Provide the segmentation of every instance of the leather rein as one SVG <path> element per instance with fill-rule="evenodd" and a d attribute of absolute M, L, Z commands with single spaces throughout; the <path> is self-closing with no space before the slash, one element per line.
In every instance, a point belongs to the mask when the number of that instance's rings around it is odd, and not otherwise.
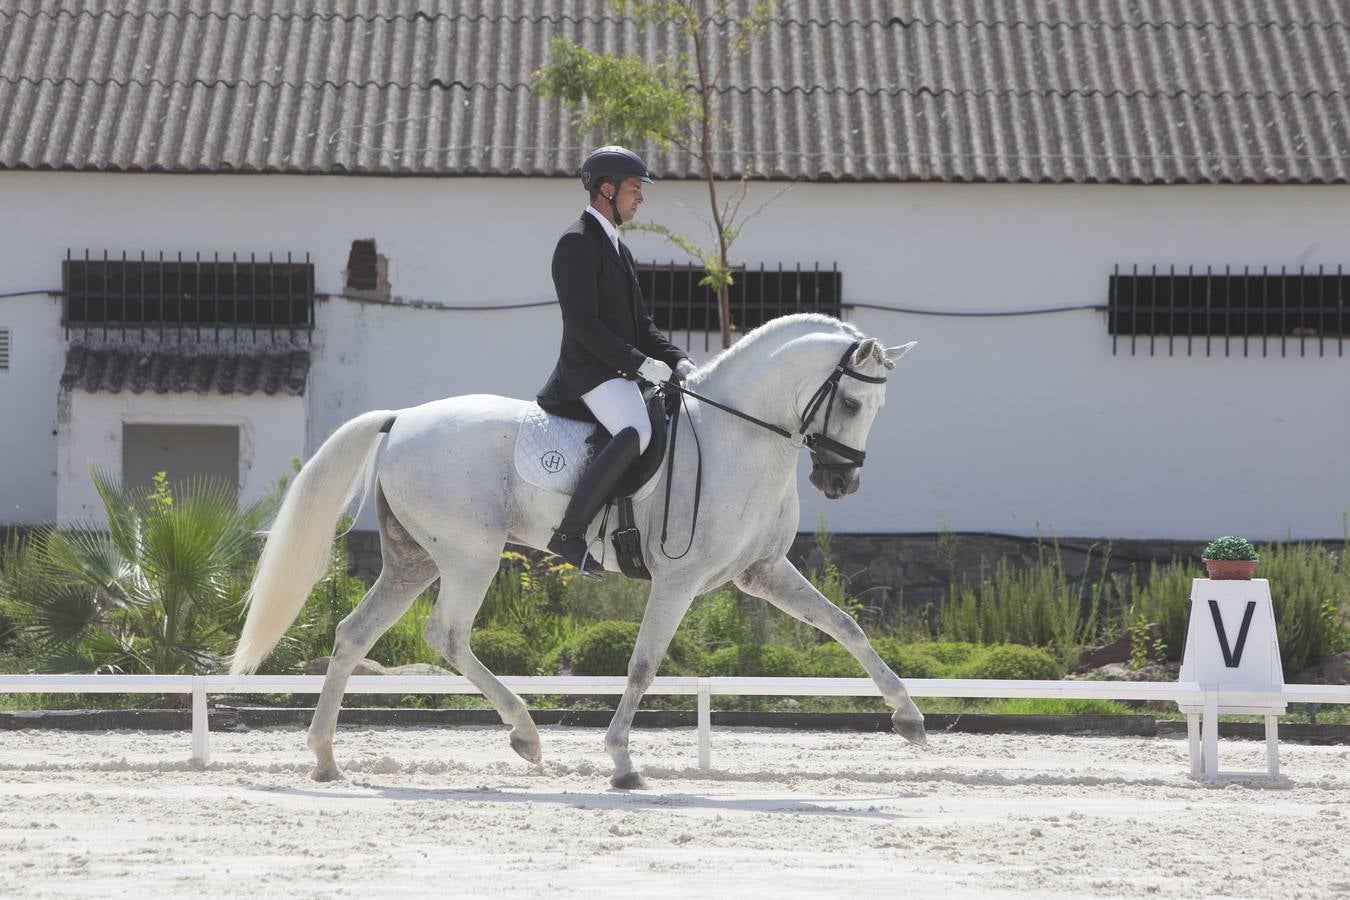
<path fill-rule="evenodd" d="M 667 537 L 673 467 L 680 413 L 685 397 L 691 397 L 772 432 L 790 441 L 794 447 L 808 447 L 814 467 L 827 469 L 861 467 L 864 463 L 865 451 L 845 445 L 826 434 L 841 378 L 847 376 L 869 384 L 884 384 L 886 377 L 866 375 L 847 365 L 862 340 L 855 340 L 843 354 L 832 372 L 814 393 L 803 409 L 797 430 L 791 431 L 689 390 L 672 380 L 661 386 L 665 390 L 673 389 L 681 396 L 671 415 L 663 516 L 660 546 L 663 554 L 669 559 L 680 559 L 690 551 L 696 531 L 701 494 L 702 464 L 701 448 L 696 429 L 694 435 L 698 451 L 693 516 L 689 544 L 679 556 L 672 556 L 664 549 Z M 820 431 L 807 432 L 823 405 L 824 418 Z M 821 459 L 822 452 L 841 457 L 843 461 L 828 461 Z"/>

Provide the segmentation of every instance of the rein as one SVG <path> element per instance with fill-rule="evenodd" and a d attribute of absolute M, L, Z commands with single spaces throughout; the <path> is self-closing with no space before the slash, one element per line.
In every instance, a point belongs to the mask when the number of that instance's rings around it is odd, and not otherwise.
<path fill-rule="evenodd" d="M 673 380 L 665 383 L 662 388 L 679 392 L 680 400 L 671 416 L 671 430 L 668 453 L 660 550 L 670 560 L 682 559 L 689 552 L 696 532 L 701 495 L 702 463 L 701 448 L 696 429 L 691 425 L 698 450 L 693 515 L 689 543 L 679 556 L 670 556 L 665 547 L 667 535 L 674 460 L 680 412 L 686 397 L 691 397 L 774 433 L 788 440 L 796 447 L 807 447 L 811 454 L 813 466 L 826 469 L 861 467 L 864 463 L 865 451 L 848 446 L 827 436 L 829 421 L 841 378 L 845 375 L 867 383 L 880 384 L 887 382 L 885 377 L 864 375 L 849 366 L 848 362 L 862 341 L 856 339 L 843 354 L 833 371 L 814 393 L 803 410 L 797 430 L 793 432 L 687 389 Z M 816 432 L 806 432 L 823 405 L 825 410 L 822 428 Z M 824 461 L 820 456 L 823 451 L 842 457 L 844 461 Z"/>

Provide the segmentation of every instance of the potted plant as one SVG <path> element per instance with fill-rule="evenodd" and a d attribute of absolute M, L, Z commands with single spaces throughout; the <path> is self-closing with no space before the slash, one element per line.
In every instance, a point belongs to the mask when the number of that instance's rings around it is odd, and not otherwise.
<path fill-rule="evenodd" d="M 1242 537 L 1229 535 L 1214 539 L 1206 546 L 1202 556 L 1210 579 L 1219 580 L 1251 580 L 1258 562 L 1258 556 L 1252 544 Z"/>

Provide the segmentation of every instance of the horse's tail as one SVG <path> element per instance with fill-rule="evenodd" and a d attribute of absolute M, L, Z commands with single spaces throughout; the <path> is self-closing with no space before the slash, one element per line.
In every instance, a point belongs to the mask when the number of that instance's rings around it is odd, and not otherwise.
<path fill-rule="evenodd" d="M 357 416 L 340 427 L 301 469 L 290 486 L 266 540 L 251 585 L 245 597 L 247 616 L 237 647 L 231 659 L 231 674 L 252 673 L 267 657 L 299 613 L 311 589 L 323 574 L 339 517 L 359 488 L 368 482 L 379 444 L 379 436 L 396 415 L 390 411 L 376 411 Z"/>

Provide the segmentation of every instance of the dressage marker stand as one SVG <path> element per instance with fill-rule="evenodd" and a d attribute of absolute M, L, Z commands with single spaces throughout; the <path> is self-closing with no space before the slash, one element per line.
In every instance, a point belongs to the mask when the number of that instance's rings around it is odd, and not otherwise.
<path fill-rule="evenodd" d="M 1221 710 L 1252 707 L 1265 711 L 1291 703 L 1350 703 L 1350 685 L 1283 685 L 1278 692 L 1233 690 L 1220 685 L 1189 682 L 1130 682 L 949 679 L 907 679 L 904 684 L 912 697 L 1140 700 L 1174 702 L 1187 713 L 1192 775 L 1219 779 L 1217 751 L 1218 716 Z M 0 693 L 190 694 L 192 698 L 192 760 L 204 765 L 210 761 L 207 696 L 228 693 L 319 694 L 324 676 L 211 675 L 205 676 L 117 675 L 0 675 Z M 867 678 L 657 677 L 647 693 L 659 695 L 693 695 L 697 697 L 698 765 L 703 769 L 711 768 L 711 696 L 880 696 L 875 684 Z M 463 676 L 353 676 L 348 683 L 347 694 L 478 694 L 478 689 Z M 517 694 L 622 694 L 628 685 L 625 677 L 506 677 L 500 680 Z M 1273 714 L 1267 714 L 1268 774 L 1278 775 L 1278 747 Z"/>

